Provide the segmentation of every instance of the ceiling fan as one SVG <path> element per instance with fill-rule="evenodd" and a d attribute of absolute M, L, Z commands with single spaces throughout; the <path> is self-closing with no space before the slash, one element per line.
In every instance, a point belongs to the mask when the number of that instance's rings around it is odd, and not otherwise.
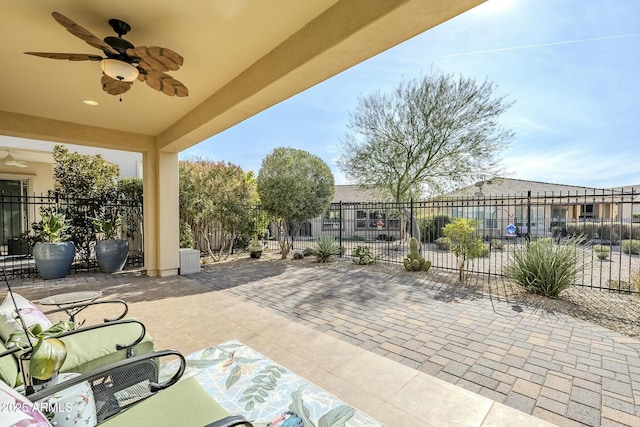
<path fill-rule="evenodd" d="M 7 166 L 12 166 L 22 168 L 24 168 L 29 167 L 28 166 L 25 161 L 21 160 L 16 160 L 12 155 L 10 151 L 8 151 L 7 154 L 2 161 L 3 164 Z"/>
<path fill-rule="evenodd" d="M 188 97 L 188 89 L 182 84 L 164 71 L 176 71 L 183 63 L 183 57 L 172 50 L 155 46 L 136 46 L 121 37 L 129 32 L 131 28 L 126 22 L 116 19 L 109 19 L 109 24 L 119 37 L 109 36 L 101 40 L 90 32 L 65 16 L 57 12 L 52 12 L 54 19 L 72 34 L 81 39 L 91 46 L 101 50 L 106 57 L 93 54 L 71 53 L 25 52 L 26 54 L 53 59 L 75 61 L 99 61 L 103 72 L 101 81 L 103 90 L 112 95 L 119 95 L 129 90 L 136 78 L 144 82 L 150 87 L 171 96 Z"/>

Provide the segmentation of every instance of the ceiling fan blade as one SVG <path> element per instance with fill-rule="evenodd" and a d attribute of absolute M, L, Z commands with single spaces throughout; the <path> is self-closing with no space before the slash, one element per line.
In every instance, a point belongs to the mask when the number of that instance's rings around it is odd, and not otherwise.
<path fill-rule="evenodd" d="M 107 51 L 114 54 L 119 54 L 114 49 L 99 38 L 72 20 L 57 12 L 52 12 L 52 15 L 56 21 L 68 30 L 72 34 L 81 39 L 90 45 L 96 48 Z"/>
<path fill-rule="evenodd" d="M 101 80 L 102 88 L 105 92 L 111 95 L 119 95 L 131 89 L 133 82 L 126 82 L 114 79 L 104 74 L 103 75 Z"/>
<path fill-rule="evenodd" d="M 188 96 L 188 89 L 180 82 L 169 75 L 165 74 L 166 73 L 150 70 L 145 73 L 147 74 L 140 73 L 138 79 L 145 82 L 149 87 L 162 92 L 170 96 L 184 97 Z"/>
<path fill-rule="evenodd" d="M 127 55 L 141 58 L 141 62 L 139 64 L 144 70 L 152 70 L 161 72 L 166 71 L 177 71 L 183 64 L 183 57 L 171 49 L 154 46 L 138 46 L 126 51 Z"/>
<path fill-rule="evenodd" d="M 12 155 L 10 151 L 9 151 L 2 161 L 4 165 L 17 167 L 21 168 L 25 168 L 29 166 L 26 163 L 26 161 L 20 160 L 15 159 Z"/>
<path fill-rule="evenodd" d="M 60 60 L 79 61 L 83 61 L 87 60 L 94 61 L 99 61 L 103 59 L 101 56 L 90 54 L 68 53 L 61 53 L 39 52 L 23 52 L 27 54 L 47 58 Z"/>

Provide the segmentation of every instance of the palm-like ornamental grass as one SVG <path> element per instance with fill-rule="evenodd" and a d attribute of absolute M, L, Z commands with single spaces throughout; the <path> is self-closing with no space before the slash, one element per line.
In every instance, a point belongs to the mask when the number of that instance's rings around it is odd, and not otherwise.
<path fill-rule="evenodd" d="M 546 240 L 541 240 L 519 245 L 513 250 L 509 264 L 505 267 L 505 273 L 507 277 L 513 280 L 529 292 L 554 298 L 574 283 L 581 272 L 583 267 L 578 251 L 578 245 L 582 239 L 578 237 L 562 240 L 559 244 Z"/>

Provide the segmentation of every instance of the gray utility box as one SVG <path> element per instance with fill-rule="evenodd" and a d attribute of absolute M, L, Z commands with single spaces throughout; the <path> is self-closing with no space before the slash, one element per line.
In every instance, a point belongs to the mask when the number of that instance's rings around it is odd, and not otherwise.
<path fill-rule="evenodd" d="M 179 274 L 182 275 L 196 273 L 200 272 L 200 251 L 195 249 L 179 249 L 179 257 L 180 263 Z"/>

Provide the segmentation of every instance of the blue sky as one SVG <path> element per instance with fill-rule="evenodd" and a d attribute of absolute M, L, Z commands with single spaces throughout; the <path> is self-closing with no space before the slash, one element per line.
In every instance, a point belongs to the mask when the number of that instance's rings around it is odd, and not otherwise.
<path fill-rule="evenodd" d="M 377 91 L 392 91 L 402 79 L 414 79 L 433 70 L 489 80 L 497 85 L 496 95 L 503 95 L 516 102 L 500 119 L 501 123 L 515 131 L 515 140 L 502 155 L 504 166 L 512 178 L 598 187 L 610 187 L 640 183 L 640 0 L 490 0 L 475 8 L 301 93 L 181 153 L 181 159 L 194 154 L 216 161 L 227 161 L 258 173 L 263 158 L 277 147 L 292 147 L 306 150 L 322 158 L 332 168 L 337 184 L 349 184 L 336 165 L 351 110 L 355 109 L 359 97 Z"/>

